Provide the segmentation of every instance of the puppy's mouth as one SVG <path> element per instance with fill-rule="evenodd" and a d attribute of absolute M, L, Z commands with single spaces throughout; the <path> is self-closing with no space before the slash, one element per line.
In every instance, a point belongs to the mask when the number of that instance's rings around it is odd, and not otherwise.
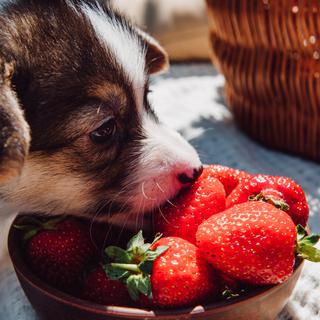
<path fill-rule="evenodd" d="M 107 203 L 99 207 L 94 213 L 98 220 L 106 220 L 115 218 L 122 215 L 133 216 L 147 216 L 151 215 L 156 212 L 164 205 L 169 202 L 170 203 L 182 192 L 188 188 L 186 187 L 179 190 L 172 192 L 168 195 L 162 193 L 157 196 L 152 197 L 145 194 L 136 196 L 139 200 L 130 202 L 130 197 L 117 202 Z"/>
<path fill-rule="evenodd" d="M 155 205 L 152 207 L 147 206 L 149 207 L 147 209 L 143 210 L 142 209 L 138 210 L 135 208 L 128 206 L 123 206 L 125 205 L 118 203 L 120 204 L 105 205 L 94 212 L 94 214 L 98 220 L 106 220 L 111 219 L 118 216 L 125 215 L 130 215 L 134 216 L 139 215 L 143 216 L 146 215 L 146 216 L 150 214 L 150 215 L 156 211 L 163 205 L 168 201 L 170 201 L 170 199 L 162 201 L 160 204 Z M 91 214 L 92 216 L 92 211 Z"/>
<path fill-rule="evenodd" d="M 122 230 L 125 229 L 134 231 L 143 230 L 148 233 L 152 231 L 153 225 L 153 218 L 155 213 L 159 211 L 160 208 L 168 202 L 174 201 L 175 197 L 181 192 L 176 192 L 178 193 L 170 198 L 164 199 L 160 202 L 153 202 L 153 206 L 149 206 L 144 210 L 139 209 L 129 206 L 128 205 L 125 209 L 123 204 L 119 203 L 110 205 L 106 205 L 101 208 L 100 212 L 97 212 L 92 218 L 94 222 L 108 223 L 109 226 L 118 227 Z"/>

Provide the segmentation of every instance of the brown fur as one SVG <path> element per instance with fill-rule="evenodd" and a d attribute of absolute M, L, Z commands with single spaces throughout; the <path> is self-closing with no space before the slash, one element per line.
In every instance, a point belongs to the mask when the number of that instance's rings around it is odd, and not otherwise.
<path fill-rule="evenodd" d="M 0 144 L 2 151 L 0 155 L 0 197 L 5 201 L 15 204 L 18 209 L 59 213 L 77 211 L 81 214 L 103 211 L 108 213 L 123 208 L 126 187 L 123 183 L 132 170 L 132 156 L 137 157 L 139 153 L 139 142 L 144 138 L 132 86 L 111 53 L 107 48 L 102 46 L 89 22 L 82 14 L 77 14 L 64 0 L 42 1 L 22 0 L 4 7 L 0 15 L 0 53 L 1 61 L 14 61 L 15 66 L 11 84 L 4 80 L 0 86 L 0 125 L 1 129 Z M 109 116 L 115 117 L 117 125 L 117 132 L 112 142 L 102 145 L 93 144 L 88 135 L 99 126 Z M 153 57 L 146 65 L 149 73 L 163 69 L 168 61 L 162 49 L 139 34 L 141 45 L 147 47 L 147 57 Z M 145 82 L 144 110 L 155 118 L 147 100 L 148 82 Z M 120 23 L 133 33 L 137 32 L 125 19 L 115 14 Z M 0 73 L 1 79 L 6 79 L 7 66 Z M 29 149 L 29 126 L 32 137 L 32 141 Z M 103 8 L 108 16 L 111 9 L 107 6 Z M 72 0 L 75 7 L 82 1 Z M 21 175 L 18 180 L 12 178 Z"/>

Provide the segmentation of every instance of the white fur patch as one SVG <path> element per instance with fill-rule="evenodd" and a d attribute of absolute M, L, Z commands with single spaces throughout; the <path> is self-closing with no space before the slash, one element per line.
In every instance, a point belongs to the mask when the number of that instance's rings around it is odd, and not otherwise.
<path fill-rule="evenodd" d="M 139 185 L 134 192 L 136 193 L 131 200 L 131 205 L 137 212 L 144 212 L 150 210 L 159 206 L 176 195 L 180 190 L 182 186 L 177 177 L 179 174 L 184 173 L 191 177 L 193 176 L 193 170 L 197 169 L 201 166 L 201 162 L 196 151 L 180 134 L 175 131 L 155 122 L 155 121 L 146 115 L 143 117 L 143 127 L 146 138 L 143 142 L 140 158 L 133 171 L 133 176 L 130 176 L 130 180 Z"/>
<path fill-rule="evenodd" d="M 83 5 L 82 10 L 88 18 L 102 43 L 113 53 L 114 57 L 118 63 L 123 69 L 133 86 L 136 97 L 136 102 L 140 111 L 143 107 L 143 91 L 146 79 L 145 68 L 145 62 L 146 52 L 145 47 L 142 46 L 137 35 L 133 33 L 123 25 L 113 16 L 106 15 L 101 8 L 97 10 L 87 5 Z"/>
<path fill-rule="evenodd" d="M 176 131 L 156 122 L 145 113 L 142 124 L 144 133 L 146 137 L 142 151 L 142 153 L 152 157 L 154 161 L 156 157 L 157 162 L 166 168 L 173 169 L 176 174 L 185 173 L 192 176 L 194 167 L 195 168 L 201 167 L 201 163 L 198 155 L 194 148 Z M 148 162 L 148 157 L 143 160 Z M 160 170 L 158 166 L 156 170 Z"/>

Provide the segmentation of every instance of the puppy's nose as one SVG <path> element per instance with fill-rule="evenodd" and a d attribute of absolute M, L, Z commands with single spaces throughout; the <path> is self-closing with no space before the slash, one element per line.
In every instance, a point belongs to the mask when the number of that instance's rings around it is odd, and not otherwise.
<path fill-rule="evenodd" d="M 193 169 L 193 171 L 192 176 L 190 176 L 186 173 L 182 173 L 177 176 L 180 183 L 183 184 L 189 184 L 194 182 L 199 178 L 203 171 L 203 166 L 200 167 L 196 169 Z"/>

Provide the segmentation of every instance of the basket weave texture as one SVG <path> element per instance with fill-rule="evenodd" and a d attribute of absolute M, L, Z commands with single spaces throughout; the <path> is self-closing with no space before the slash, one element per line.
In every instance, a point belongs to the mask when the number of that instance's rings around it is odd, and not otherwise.
<path fill-rule="evenodd" d="M 226 96 L 236 121 L 241 128 L 252 137 L 270 147 L 298 154 L 320 162 L 320 2 L 316 0 L 207 0 L 210 28 L 210 38 L 213 50 L 213 62 L 226 77 Z"/>

